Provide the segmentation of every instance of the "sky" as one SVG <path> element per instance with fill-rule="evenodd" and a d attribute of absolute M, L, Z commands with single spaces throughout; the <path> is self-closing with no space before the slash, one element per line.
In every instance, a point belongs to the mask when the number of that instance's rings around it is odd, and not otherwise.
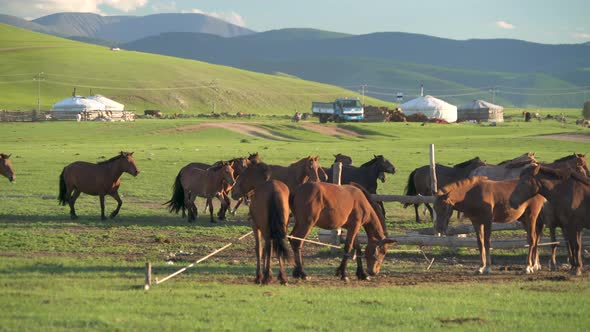
<path fill-rule="evenodd" d="M 409 32 L 461 40 L 470 39 L 510 38 L 549 44 L 566 44 L 590 42 L 590 0 L 563 0 L 559 1 L 539 0 L 377 0 L 175 0 L 0 0 L 0 13 L 31 19 L 59 12 L 89 12 L 105 15 L 135 15 L 140 16 L 161 13 L 203 13 L 257 31 L 263 31 L 286 28 L 310 28 L 355 34 L 364 34 L 376 32 Z"/>

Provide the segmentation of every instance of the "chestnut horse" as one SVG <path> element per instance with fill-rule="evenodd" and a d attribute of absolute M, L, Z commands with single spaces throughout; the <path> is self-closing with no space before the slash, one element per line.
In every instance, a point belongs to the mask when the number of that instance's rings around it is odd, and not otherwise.
<path fill-rule="evenodd" d="M 395 243 L 395 240 L 388 239 L 383 216 L 378 205 L 371 200 L 370 193 L 357 184 L 347 185 L 340 185 L 320 182 L 304 183 L 294 191 L 291 198 L 291 209 L 295 218 L 295 225 L 290 235 L 299 238 L 305 239 L 313 227 L 317 226 L 323 229 L 334 229 L 343 228 L 347 230 L 343 259 L 335 274 L 343 280 L 348 280 L 346 268 L 348 259 L 356 256 L 357 264 L 356 276 L 363 281 L 368 278 L 363 269 L 362 263 L 361 248 L 357 235 L 362 226 L 367 234 L 368 243 L 365 252 L 368 274 L 373 275 L 379 273 L 389 243 Z M 294 278 L 308 279 L 303 269 L 302 252 L 303 241 L 291 237 L 290 241 L 294 252 L 295 264 L 293 274 Z M 355 248 L 356 255 L 352 252 Z"/>
<path fill-rule="evenodd" d="M 257 265 L 255 283 L 267 284 L 272 280 L 271 265 L 273 250 L 277 254 L 280 269 L 279 278 L 281 284 L 287 284 L 287 275 L 285 271 L 285 259 L 289 260 L 289 246 L 287 240 L 287 231 L 289 219 L 289 188 L 283 183 L 276 180 L 270 180 L 270 169 L 265 163 L 260 163 L 249 166 L 238 178 L 231 192 L 232 198 L 237 199 L 249 195 L 251 200 L 249 208 L 249 213 L 256 242 L 255 248 Z M 264 272 L 261 271 L 261 259 L 264 260 Z M 264 249 L 260 246 L 264 238 Z"/>
<path fill-rule="evenodd" d="M 551 271 L 557 271 L 556 257 L 558 245 L 556 238 L 556 233 L 555 231 L 558 226 L 563 230 L 562 224 L 560 225 L 554 209 L 549 202 L 545 202 L 544 206 L 539 216 L 539 222 L 537 223 L 538 229 L 537 233 L 539 237 L 542 236 L 543 228 L 546 225 L 550 231 L 550 238 L 553 243 L 551 246 L 551 252 L 550 267 Z M 579 154 L 573 153 L 573 154 L 556 160 L 551 163 L 543 163 L 540 165 L 553 168 L 564 168 L 573 171 L 578 171 L 590 177 L 590 172 L 587 160 L 585 154 Z"/>
<path fill-rule="evenodd" d="M 287 167 L 276 165 L 268 165 L 271 172 L 271 179 L 280 181 L 286 184 L 291 192 L 292 192 L 300 185 L 307 182 L 319 181 L 318 170 L 321 174 L 321 167 L 319 163 L 319 156 L 309 157 L 303 158 Z"/>
<path fill-rule="evenodd" d="M 11 155 L 3 154 L 5 153 L 0 153 L 0 173 L 1 175 L 7 177 L 10 182 L 14 182 L 16 177 L 15 173 L 10 160 L 9 159 Z"/>
<path fill-rule="evenodd" d="M 118 204 L 116 208 L 109 216 L 114 219 L 122 206 L 122 201 L 118 193 L 122 173 L 126 172 L 135 177 L 140 173 L 133 158 L 133 152 L 125 152 L 121 151 L 120 154 L 108 160 L 100 162 L 95 164 L 81 161 L 74 162 L 65 167 L 59 177 L 59 187 L 60 189 L 58 199 L 61 205 L 69 204 L 71 219 L 78 219 L 75 210 L 75 203 L 80 194 L 84 193 L 95 196 L 98 195 L 100 199 L 101 215 L 102 220 L 106 219 L 105 214 L 105 194 L 114 198 Z"/>
<path fill-rule="evenodd" d="M 534 272 L 537 246 L 536 225 L 538 215 L 543 206 L 544 198 L 539 195 L 532 195 L 518 205 L 511 207 L 508 202 L 510 195 L 518 183 L 518 180 L 497 181 L 488 181 L 486 177 L 477 176 L 457 181 L 444 187 L 437 192 L 434 204 L 436 215 L 435 233 L 446 234 L 449 219 L 454 209 L 461 212 L 470 219 L 476 232 L 478 246 L 481 258 L 481 267 L 476 271 L 480 274 L 488 274 L 491 270 L 490 247 L 491 227 L 493 222 L 503 223 L 518 220 L 522 221 L 527 233 L 529 248 L 526 271 L 528 273 Z"/>
<path fill-rule="evenodd" d="M 169 211 L 177 213 L 184 208 L 188 209 L 188 222 L 194 221 L 198 215 L 198 211 L 194 202 L 197 197 L 203 197 L 208 199 L 216 197 L 220 200 L 222 207 L 227 208 L 225 198 L 223 193 L 226 183 L 233 187 L 235 181 L 232 163 L 222 162 L 218 166 L 203 170 L 195 167 L 183 169 L 176 177 L 173 187 L 173 195 L 171 199 L 164 204 L 168 205 Z M 212 204 L 209 205 L 210 217 L 210 221 L 214 223 Z"/>
<path fill-rule="evenodd" d="M 450 167 L 436 163 L 435 169 L 438 187 L 441 188 L 448 184 L 468 177 L 471 172 L 478 167 L 486 165 L 486 162 L 477 157 L 474 158 Z M 415 196 L 417 195 L 428 196 L 432 195 L 430 171 L 430 165 L 426 165 L 415 169 L 409 174 L 406 190 L 406 196 Z M 419 204 L 413 204 L 415 209 L 415 218 L 416 222 L 421 222 L 418 210 Z M 432 208 L 428 203 L 424 203 L 429 212 L 432 219 Z M 404 204 L 404 208 L 407 208 L 410 204 Z"/>
<path fill-rule="evenodd" d="M 581 275 L 583 267 L 582 258 L 582 228 L 590 228 L 590 179 L 582 173 L 565 169 L 554 169 L 540 165 L 536 167 L 527 169 L 522 172 L 517 186 L 510 197 L 510 206 L 515 206 L 535 195 L 543 195 L 551 205 L 559 223 L 564 228 L 564 235 L 568 243 L 571 269 L 570 274 Z"/>

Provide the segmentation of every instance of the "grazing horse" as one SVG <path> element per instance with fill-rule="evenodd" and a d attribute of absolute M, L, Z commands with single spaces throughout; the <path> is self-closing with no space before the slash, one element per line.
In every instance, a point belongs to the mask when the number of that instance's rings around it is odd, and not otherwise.
<path fill-rule="evenodd" d="M 527 236 L 530 247 L 527 259 L 526 273 L 534 272 L 537 246 L 536 227 L 537 218 L 544 202 L 544 198 L 539 195 L 532 195 L 517 205 L 511 206 L 508 202 L 510 195 L 518 183 L 518 180 L 497 181 L 488 181 L 486 177 L 477 176 L 457 181 L 444 187 L 437 192 L 434 204 L 436 215 L 435 233 L 445 235 L 450 217 L 454 209 L 464 213 L 466 217 L 470 219 L 476 232 L 478 246 L 481 258 L 481 267 L 476 271 L 480 274 L 488 274 L 491 270 L 490 247 L 491 227 L 493 222 L 501 223 L 521 220 L 527 232 Z"/>
<path fill-rule="evenodd" d="M 9 159 L 11 155 L 3 154 L 5 153 L 0 153 L 0 174 L 3 176 L 7 177 L 10 182 L 14 182 L 16 178 L 16 176 L 10 160 Z"/>
<path fill-rule="evenodd" d="M 388 239 L 383 216 L 377 204 L 371 200 L 370 194 L 359 185 L 339 185 L 328 183 L 317 182 L 303 184 L 293 192 L 291 199 L 291 209 L 295 218 L 295 225 L 291 233 L 292 236 L 305 239 L 313 227 L 317 226 L 323 229 L 330 229 L 345 228 L 347 233 L 342 262 L 335 273 L 343 280 L 348 280 L 346 268 L 348 259 L 356 256 L 357 262 L 357 278 L 363 280 L 369 279 L 363 269 L 362 263 L 361 248 L 357 235 L 362 226 L 367 234 L 368 243 L 365 252 L 368 274 L 373 275 L 378 274 L 387 250 L 387 245 L 396 241 Z M 295 264 L 293 274 L 294 278 L 308 279 L 304 271 L 301 251 L 303 242 L 292 237 L 290 241 L 294 252 Z M 356 255 L 352 252 L 355 248 Z"/>
<path fill-rule="evenodd" d="M 567 241 L 571 267 L 570 274 L 581 275 L 583 267 L 582 258 L 582 228 L 590 229 L 590 179 L 582 173 L 565 169 L 555 169 L 539 165 L 525 170 L 521 174 L 518 184 L 510 197 L 510 206 L 515 206 L 535 195 L 543 195 L 551 205 L 559 223 L 564 228 L 564 235 Z"/>
<path fill-rule="evenodd" d="M 281 284 L 287 284 L 287 275 L 285 271 L 285 260 L 290 258 L 287 237 L 287 231 L 289 219 L 289 188 L 283 183 L 276 180 L 270 180 L 270 169 L 265 163 L 260 163 L 249 166 L 238 178 L 231 192 L 232 198 L 236 199 L 249 195 L 251 200 L 249 211 L 256 243 L 255 248 L 257 265 L 255 283 L 267 284 L 272 280 L 271 265 L 273 250 L 277 254 L 280 269 L 279 278 Z M 264 272 L 261 271 L 261 259 L 264 259 Z M 260 246 L 264 238 L 264 249 Z"/>
<path fill-rule="evenodd" d="M 268 165 L 271 172 L 271 179 L 280 181 L 286 184 L 291 192 L 292 192 L 300 185 L 309 181 L 310 182 L 319 181 L 319 177 L 318 172 L 321 168 L 318 155 L 313 157 L 309 156 L 304 158 L 303 158 L 287 167 L 276 165 Z"/>
<path fill-rule="evenodd" d="M 203 197 L 209 199 L 217 196 L 223 206 L 227 209 L 226 203 L 223 192 L 225 188 L 225 183 L 233 186 L 235 181 L 232 163 L 225 162 L 221 162 L 220 165 L 204 170 L 195 167 L 185 169 L 177 174 L 173 187 L 173 195 L 171 199 L 164 204 L 168 205 L 169 211 L 177 213 L 184 208 L 188 209 L 188 222 L 194 221 L 198 215 L 198 211 L 194 202 L 197 197 Z M 210 221 L 214 223 L 212 204 L 209 205 L 210 217 Z"/>
<path fill-rule="evenodd" d="M 58 199 L 61 205 L 69 204 L 71 219 L 78 219 L 75 210 L 75 203 L 80 194 L 84 193 L 95 196 L 98 195 L 100 199 L 101 215 L 102 220 L 106 219 L 105 214 L 105 194 L 114 198 L 118 204 L 116 208 L 109 216 L 114 219 L 122 206 L 122 201 L 118 193 L 122 173 L 126 172 L 135 177 L 140 173 L 133 158 L 133 152 L 125 152 L 121 151 L 120 154 L 108 160 L 97 163 L 97 164 L 79 161 L 70 164 L 64 168 L 59 178 L 59 187 L 60 189 Z"/>
<path fill-rule="evenodd" d="M 477 157 L 468 160 L 451 167 L 439 164 L 436 164 L 435 170 L 438 188 L 441 188 L 448 184 L 468 177 L 471 172 L 478 167 L 486 165 L 486 162 Z M 415 169 L 415 170 L 410 173 L 406 188 L 406 196 L 415 196 L 417 195 L 428 196 L 432 195 L 430 172 L 430 165 L 426 165 Z M 415 209 L 416 222 L 421 222 L 418 210 L 419 204 L 413 204 Z M 427 203 L 424 204 L 430 213 L 432 219 L 432 207 Z M 408 207 L 411 204 L 404 204 L 404 208 Z"/>
<path fill-rule="evenodd" d="M 539 216 L 539 222 L 537 223 L 538 229 L 537 233 L 540 238 L 542 235 L 544 226 L 548 227 L 550 231 L 550 238 L 553 243 L 551 246 L 551 252 L 550 267 L 551 271 L 556 271 L 557 269 L 556 259 L 558 244 L 556 244 L 556 227 L 560 226 L 563 232 L 564 229 L 560 224 L 555 210 L 549 202 L 545 202 L 544 206 Z M 578 171 L 590 177 L 590 172 L 587 160 L 585 154 L 579 154 L 573 153 L 573 154 L 556 160 L 551 163 L 541 163 L 542 166 L 553 168 L 564 168 L 573 171 Z"/>
<path fill-rule="evenodd" d="M 470 176 L 486 176 L 490 180 L 499 181 L 504 180 L 517 179 L 519 176 L 521 171 L 538 163 L 535 158 L 534 152 L 528 152 L 516 158 L 502 162 L 497 165 L 486 165 L 477 168 L 470 173 Z"/>

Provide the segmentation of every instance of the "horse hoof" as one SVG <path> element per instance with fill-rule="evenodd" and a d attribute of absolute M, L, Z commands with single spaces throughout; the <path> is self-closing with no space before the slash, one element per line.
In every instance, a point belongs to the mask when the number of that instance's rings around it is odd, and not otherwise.
<path fill-rule="evenodd" d="M 346 283 L 350 282 L 349 277 L 345 276 L 340 279 Z"/>
<path fill-rule="evenodd" d="M 70 218 L 71 216 L 71 220 L 77 220 L 78 218 L 78 216 L 76 215 L 71 215 Z"/>

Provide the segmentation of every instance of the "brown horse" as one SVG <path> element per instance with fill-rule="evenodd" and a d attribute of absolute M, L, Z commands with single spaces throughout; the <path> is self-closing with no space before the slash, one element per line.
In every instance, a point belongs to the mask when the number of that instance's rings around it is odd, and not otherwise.
<path fill-rule="evenodd" d="M 304 158 L 303 158 L 287 167 L 276 165 L 268 165 L 271 172 L 271 179 L 280 181 L 286 184 L 291 192 L 292 192 L 300 185 L 309 181 L 310 182 L 319 181 L 319 177 L 318 172 L 321 168 L 318 155 L 313 157 L 309 156 Z"/>
<path fill-rule="evenodd" d="M 486 162 L 477 157 L 474 158 L 450 167 L 436 163 L 435 169 L 438 187 L 441 188 L 448 184 L 468 177 L 471 172 L 478 167 L 486 165 Z M 415 170 L 410 173 L 406 188 L 406 196 L 415 196 L 417 195 L 428 196 L 432 195 L 430 172 L 430 165 L 426 165 L 415 169 Z M 421 222 L 418 210 L 419 204 L 413 204 L 415 209 L 416 222 Z M 432 207 L 427 203 L 424 204 L 430 213 L 432 219 Z M 405 208 L 412 204 L 404 204 L 404 208 Z"/>
<path fill-rule="evenodd" d="M 10 160 L 9 159 L 11 155 L 3 154 L 5 153 L 0 153 L 0 174 L 3 176 L 7 177 L 10 182 L 14 182 L 16 178 L 16 176 Z"/>
<path fill-rule="evenodd" d="M 539 195 L 533 195 L 512 208 L 508 202 L 510 195 L 518 183 L 518 180 L 497 181 L 488 181 L 486 177 L 470 177 L 445 186 L 437 192 L 434 207 L 436 214 L 435 233 L 445 234 L 453 209 L 463 212 L 466 217 L 470 219 L 476 232 L 481 259 L 481 266 L 477 272 L 481 274 L 488 274 L 491 270 L 490 247 L 491 227 L 493 222 L 501 223 L 521 220 L 527 232 L 528 241 L 530 245 L 527 260 L 526 272 L 531 274 L 534 270 L 537 246 L 536 225 L 537 218 L 544 202 L 544 198 Z"/>
<path fill-rule="evenodd" d="M 523 169 L 536 165 L 538 162 L 536 161 L 534 152 L 528 152 L 516 158 L 502 162 L 497 165 L 486 165 L 477 168 L 470 173 L 470 176 L 486 176 L 489 180 L 500 181 L 504 180 L 517 179 Z"/>
<path fill-rule="evenodd" d="M 222 206 L 227 208 L 223 193 L 226 183 L 233 187 L 235 180 L 232 165 L 232 163 L 222 162 L 220 165 L 204 170 L 194 167 L 185 169 L 177 174 L 173 187 L 173 196 L 167 203 L 169 211 L 177 213 L 184 208 L 188 209 L 188 222 L 194 221 L 198 215 L 198 211 L 194 202 L 197 197 L 211 198 L 216 197 L 220 200 Z M 214 223 L 212 204 L 209 205 L 210 221 Z"/>
<path fill-rule="evenodd" d="M 75 210 L 75 203 L 80 194 L 84 193 L 95 196 L 98 195 L 100 199 L 101 213 L 101 220 L 106 219 L 104 197 L 108 195 L 114 198 L 118 204 L 116 208 L 110 215 L 111 218 L 116 217 L 122 205 L 122 201 L 118 193 L 121 177 L 123 172 L 127 172 L 135 177 L 140 173 L 133 158 L 133 152 L 125 152 L 121 151 L 120 154 L 108 160 L 97 163 L 97 164 L 79 161 L 70 164 L 63 169 L 59 179 L 59 185 L 60 189 L 58 199 L 61 205 L 69 204 L 71 219 L 78 219 Z"/>
<path fill-rule="evenodd" d="M 287 231 L 289 219 L 289 188 L 283 183 L 276 180 L 270 180 L 270 170 L 266 164 L 259 163 L 250 165 L 238 178 L 231 192 L 232 198 L 237 199 L 249 194 L 251 200 L 249 211 L 256 244 L 255 248 L 257 264 L 255 283 L 267 284 L 272 280 L 271 267 L 272 254 L 274 250 L 278 257 L 280 270 L 279 277 L 281 284 L 287 284 L 287 275 L 285 271 L 285 259 L 289 259 L 289 246 L 287 240 Z M 261 270 L 261 259 L 264 259 L 264 275 Z M 260 246 L 264 238 L 264 249 Z"/>
<path fill-rule="evenodd" d="M 357 238 L 360 227 L 364 228 L 367 234 L 368 242 L 365 252 L 365 256 L 369 275 L 374 275 L 378 273 L 387 251 L 387 245 L 396 241 L 388 239 L 383 216 L 378 205 L 372 201 L 369 193 L 360 186 L 354 185 L 340 185 L 318 182 L 304 184 L 295 190 L 291 198 L 291 209 L 295 218 L 295 225 L 290 235 L 299 238 L 306 238 L 313 227 L 317 226 L 323 229 L 330 229 L 345 228 L 347 233 L 342 261 L 335 274 L 343 280 L 348 280 L 346 268 L 348 259 L 354 257 L 353 248 L 356 252 L 357 266 L 356 276 L 363 281 L 368 278 L 363 269 L 360 243 Z M 307 279 L 307 275 L 303 270 L 303 264 L 301 250 L 303 244 L 301 240 L 292 238 L 290 242 L 294 252 L 295 264 L 293 274 L 295 278 Z"/>
<path fill-rule="evenodd" d="M 262 160 L 258 152 L 254 152 L 256 153 L 249 153 L 249 155 L 247 159 L 251 162 L 249 163 L 256 164 L 262 162 Z"/>
<path fill-rule="evenodd" d="M 541 195 L 546 198 L 551 205 L 559 223 L 564 228 L 564 235 L 568 243 L 571 269 L 570 274 L 581 275 L 583 267 L 582 258 L 582 228 L 590 228 L 590 180 L 585 174 L 565 169 L 556 169 L 540 166 L 527 169 L 522 172 L 517 186 L 510 197 L 510 206 L 515 206 L 535 195 Z"/>
<path fill-rule="evenodd" d="M 564 228 L 560 224 L 555 210 L 549 202 L 545 202 L 544 206 L 539 216 L 538 229 L 537 233 L 539 237 L 542 236 L 544 226 L 548 227 L 550 231 L 550 236 L 551 240 L 554 244 L 551 245 L 551 252 L 550 267 L 551 271 L 556 271 L 557 269 L 556 259 L 558 244 L 556 244 L 556 227 L 560 227 L 563 233 Z M 589 166 L 585 154 L 578 154 L 574 153 L 559 159 L 558 159 L 551 163 L 543 163 L 540 165 L 552 168 L 564 168 L 573 171 L 578 171 L 588 176 L 590 176 Z M 540 269 L 540 263 L 538 265 Z"/>

